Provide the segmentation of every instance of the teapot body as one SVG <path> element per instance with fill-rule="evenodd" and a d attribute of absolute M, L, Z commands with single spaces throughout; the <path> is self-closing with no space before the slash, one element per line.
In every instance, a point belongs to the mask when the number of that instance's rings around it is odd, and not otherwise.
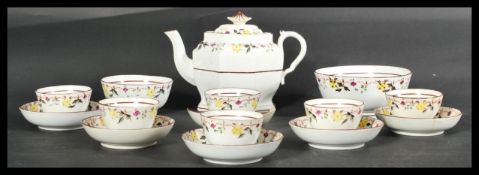
<path fill-rule="evenodd" d="M 241 88 L 254 89 L 260 91 L 261 95 L 257 109 L 262 111 L 275 109 L 272 99 L 280 84 L 283 72 L 283 65 L 284 57 L 282 48 L 272 42 L 272 34 L 267 34 L 260 36 L 236 35 L 221 38 L 222 34 L 208 31 L 205 35 L 205 40 L 200 43 L 193 51 L 193 74 L 196 85 L 201 96 L 201 101 L 198 106 L 198 110 L 202 110 L 206 109 L 206 103 L 204 93 L 206 90 L 218 88 Z"/>

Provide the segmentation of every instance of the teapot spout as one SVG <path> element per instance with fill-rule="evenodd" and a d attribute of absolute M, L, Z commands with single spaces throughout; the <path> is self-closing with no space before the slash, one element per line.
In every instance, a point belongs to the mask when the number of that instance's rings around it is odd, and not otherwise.
<path fill-rule="evenodd" d="M 167 35 L 171 42 L 173 47 L 174 60 L 175 64 L 177 70 L 184 79 L 189 83 L 195 86 L 195 82 L 193 76 L 193 65 L 192 61 L 186 54 L 185 48 L 181 37 L 177 30 L 171 30 L 173 31 L 169 31 L 163 32 Z"/>

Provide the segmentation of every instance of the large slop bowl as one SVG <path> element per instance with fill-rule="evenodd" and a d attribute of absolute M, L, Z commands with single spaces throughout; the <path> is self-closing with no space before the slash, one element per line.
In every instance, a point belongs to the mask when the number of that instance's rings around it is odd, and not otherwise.
<path fill-rule="evenodd" d="M 386 106 L 386 101 L 385 92 L 398 89 L 407 89 L 412 75 L 411 71 L 405 68 L 389 66 L 371 65 L 351 65 L 349 66 L 342 66 L 322 68 L 315 71 L 316 80 L 317 80 L 320 92 L 323 98 L 345 98 L 359 100 L 364 102 L 364 110 L 372 114 L 374 109 L 382 106 Z"/>

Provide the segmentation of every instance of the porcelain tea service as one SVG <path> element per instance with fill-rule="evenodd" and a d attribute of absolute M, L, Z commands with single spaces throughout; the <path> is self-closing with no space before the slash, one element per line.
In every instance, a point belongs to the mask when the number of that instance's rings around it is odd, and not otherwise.
<path fill-rule="evenodd" d="M 237 165 L 254 163 L 275 152 L 284 138 L 282 133 L 264 128 L 264 124 L 270 121 L 277 109 L 271 100 L 281 84 L 285 84 L 285 76 L 293 71 L 302 60 L 306 51 L 306 42 L 302 36 L 293 31 L 281 31 L 277 43 L 273 43 L 273 34 L 260 30 L 256 25 L 246 24 L 251 18 L 239 12 L 234 16 L 226 18 L 233 24 L 223 24 L 213 31 L 204 32 L 204 38 L 193 51 L 193 59 L 188 58 L 181 37 L 176 30 L 165 32 L 173 45 L 175 65 L 180 75 L 189 83 L 196 85 L 202 101 L 194 108 L 187 108 L 188 113 L 195 123 L 202 127 L 184 132 L 181 137 L 189 150 L 206 161 L 214 164 Z M 412 136 L 429 136 L 440 135 L 457 124 L 463 115 L 458 109 L 442 106 L 443 94 L 438 91 L 427 89 L 408 89 L 412 74 L 409 69 L 399 67 L 379 65 L 351 65 L 321 68 L 313 71 L 322 97 L 304 101 L 304 115 L 290 120 L 289 125 L 292 131 L 312 148 L 331 150 L 345 150 L 363 148 L 366 143 L 376 138 L 385 124 L 396 134 Z M 88 135 L 104 147 L 114 149 L 138 149 L 156 145 L 160 139 L 168 135 L 176 122 L 173 118 L 158 114 L 158 110 L 166 104 L 173 84 L 173 79 L 167 77 L 143 75 L 115 75 L 102 78 L 100 82 L 105 98 L 98 102 L 90 101 L 92 90 L 89 86 L 75 85 L 63 85 L 40 88 L 35 91 L 38 100 L 21 105 L 19 109 L 26 120 L 43 130 L 60 131 L 79 129 L 83 128 Z M 301 47 L 300 52 L 289 68 L 283 70 L 284 58 L 283 43 L 288 36 L 297 39 Z"/>

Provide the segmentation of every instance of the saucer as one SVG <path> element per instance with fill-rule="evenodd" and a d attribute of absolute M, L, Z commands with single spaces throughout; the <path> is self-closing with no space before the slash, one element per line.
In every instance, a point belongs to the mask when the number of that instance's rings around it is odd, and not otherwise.
<path fill-rule="evenodd" d="M 92 116 L 96 115 L 100 115 L 101 113 L 98 107 L 98 103 L 91 100 L 87 111 L 81 112 L 42 112 L 41 103 L 36 101 L 34 102 L 26 103 L 19 107 L 19 109 L 26 120 L 33 124 L 38 126 L 39 129 L 51 131 L 63 131 L 80 129 L 82 128 L 81 121 L 86 118 Z"/>
<path fill-rule="evenodd" d="M 281 142 L 283 138 L 282 133 L 276 131 L 263 129 L 258 139 L 257 143 L 253 144 L 245 145 L 221 145 L 211 144 L 207 143 L 206 138 L 203 134 L 203 129 L 196 129 L 183 133 L 182 138 L 189 150 L 195 154 L 203 158 L 207 162 L 216 164 L 231 165 L 238 165 L 249 164 L 261 161 L 263 157 L 267 156 L 271 154 L 277 149 Z"/>
<path fill-rule="evenodd" d="M 176 120 L 166 116 L 162 116 L 158 115 L 156 118 L 154 127 L 150 128 L 140 129 L 110 129 L 106 128 L 102 119 L 101 116 L 94 116 L 84 119 L 82 122 L 83 127 L 89 136 L 96 140 L 100 142 L 103 147 L 114 149 L 138 149 L 147 147 L 152 146 L 157 144 L 157 140 L 166 136 L 171 130 Z"/>
<path fill-rule="evenodd" d="M 310 118 L 305 116 L 292 119 L 289 124 L 295 134 L 301 139 L 309 143 L 309 146 L 319 149 L 334 150 L 346 150 L 355 149 L 363 147 L 365 143 L 375 138 L 381 130 L 384 125 L 385 124 L 381 121 L 369 116 L 365 116 L 361 119 L 360 126 L 356 129 L 320 129 L 312 128 L 310 124 Z"/>
<path fill-rule="evenodd" d="M 434 136 L 443 134 L 445 130 L 449 129 L 455 126 L 461 118 L 462 114 L 458 109 L 447 107 L 441 107 L 438 113 L 435 117 L 431 119 L 423 118 L 417 118 L 401 117 L 390 115 L 389 107 L 383 107 L 377 109 L 375 113 L 378 118 L 385 122 L 386 126 L 392 129 L 393 132 L 401 135 L 412 136 Z"/>
<path fill-rule="evenodd" d="M 187 108 L 188 113 L 194 122 L 200 126 L 202 126 L 200 111 L 201 112 L 207 111 L 202 109 L 194 110 Z M 267 123 L 270 121 L 274 114 L 276 109 L 274 107 L 273 109 L 267 110 L 257 110 L 256 112 L 262 113 L 264 117 L 263 122 L 263 123 Z"/>

